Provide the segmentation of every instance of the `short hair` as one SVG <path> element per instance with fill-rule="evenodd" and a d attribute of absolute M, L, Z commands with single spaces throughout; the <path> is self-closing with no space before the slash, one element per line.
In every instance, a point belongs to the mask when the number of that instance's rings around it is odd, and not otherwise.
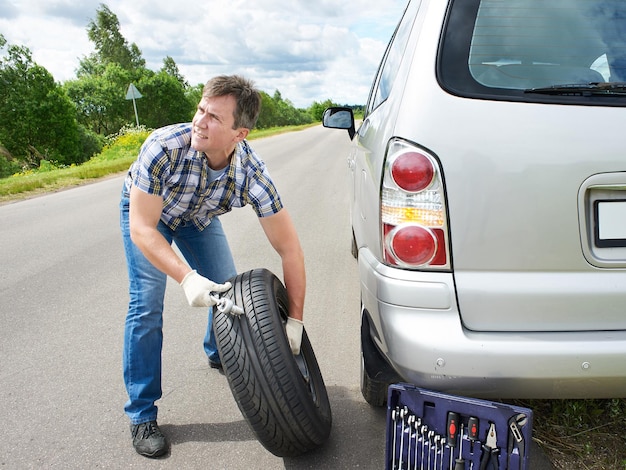
<path fill-rule="evenodd" d="M 249 129 L 254 128 L 260 112 L 261 106 L 261 96 L 259 92 L 255 87 L 252 81 L 241 76 L 235 75 L 229 76 L 225 75 L 221 75 L 210 79 L 205 85 L 203 89 L 203 97 L 218 97 L 230 95 L 234 97 L 236 101 L 236 108 L 234 114 L 234 129 L 243 127 Z"/>

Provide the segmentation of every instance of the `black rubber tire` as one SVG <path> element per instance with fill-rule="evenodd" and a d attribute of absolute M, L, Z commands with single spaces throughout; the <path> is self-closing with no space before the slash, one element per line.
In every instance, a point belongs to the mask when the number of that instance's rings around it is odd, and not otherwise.
<path fill-rule="evenodd" d="M 402 380 L 381 355 L 372 339 L 370 331 L 370 322 L 369 315 L 362 307 L 361 340 L 361 392 L 366 402 L 372 406 L 377 407 L 382 407 L 386 405 L 388 397 L 388 386 L 394 383 L 402 382 Z"/>
<path fill-rule="evenodd" d="M 241 412 L 262 445 L 273 454 L 280 457 L 295 457 L 320 446 L 329 438 L 332 422 L 331 409 L 325 385 L 314 353 L 305 329 L 302 336 L 301 354 L 293 356 L 287 340 L 284 327 L 288 313 L 288 301 L 286 291 L 280 280 L 267 269 L 257 269 L 240 274 L 231 280 L 233 287 L 226 295 L 246 311 L 243 315 L 237 316 L 216 311 L 214 317 L 214 328 L 223 368 L 235 400 Z"/>
<path fill-rule="evenodd" d="M 351 247 L 351 252 L 352 256 L 356 259 L 358 259 L 358 248 L 354 234 L 353 232 L 352 236 Z"/>
<path fill-rule="evenodd" d="M 387 401 L 388 388 L 389 384 L 377 380 L 369 376 L 367 372 L 362 352 L 361 359 L 361 375 L 360 388 L 363 397 L 368 404 L 374 407 L 383 407 L 386 405 Z"/>

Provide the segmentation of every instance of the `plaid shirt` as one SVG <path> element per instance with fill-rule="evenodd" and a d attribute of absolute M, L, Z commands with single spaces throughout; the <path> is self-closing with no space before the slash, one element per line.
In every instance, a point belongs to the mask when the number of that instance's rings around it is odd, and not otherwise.
<path fill-rule="evenodd" d="M 174 230 L 182 223 L 191 222 L 201 231 L 208 226 L 212 218 L 228 212 L 234 207 L 240 207 L 251 204 L 259 218 L 278 213 L 283 207 L 278 193 L 264 163 L 245 140 L 237 145 L 229 166 L 217 179 L 211 181 L 208 161 L 204 154 L 191 148 L 191 123 L 168 126 L 154 131 L 143 144 L 137 159 L 131 166 L 125 182 L 125 193 L 129 195 L 131 184 L 149 194 L 163 196 L 163 208 L 161 219 L 167 226 Z"/>

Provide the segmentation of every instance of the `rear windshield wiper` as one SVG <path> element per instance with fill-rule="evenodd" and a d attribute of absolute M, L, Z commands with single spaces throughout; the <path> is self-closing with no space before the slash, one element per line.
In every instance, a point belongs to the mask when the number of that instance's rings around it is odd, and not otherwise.
<path fill-rule="evenodd" d="M 611 96 L 622 95 L 626 96 L 626 82 L 605 82 L 600 83 L 574 84 L 564 84 L 545 87 L 532 88 L 524 90 L 525 93 L 532 93 L 553 95 L 570 96 Z"/>

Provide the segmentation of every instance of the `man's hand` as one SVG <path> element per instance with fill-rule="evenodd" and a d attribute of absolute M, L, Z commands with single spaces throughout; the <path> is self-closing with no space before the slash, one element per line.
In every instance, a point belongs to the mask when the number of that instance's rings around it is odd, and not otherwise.
<path fill-rule="evenodd" d="M 231 283 L 227 282 L 223 284 L 218 284 L 198 274 L 196 270 L 192 270 L 184 277 L 180 285 L 183 287 L 186 297 L 190 306 L 195 307 L 209 307 L 215 305 L 215 301 L 211 297 L 211 292 L 220 293 L 225 292 L 231 288 Z"/>
<path fill-rule="evenodd" d="M 302 339 L 303 329 L 303 322 L 292 317 L 288 317 L 286 325 L 286 332 L 290 347 L 294 355 L 300 354 L 301 343 Z"/>

